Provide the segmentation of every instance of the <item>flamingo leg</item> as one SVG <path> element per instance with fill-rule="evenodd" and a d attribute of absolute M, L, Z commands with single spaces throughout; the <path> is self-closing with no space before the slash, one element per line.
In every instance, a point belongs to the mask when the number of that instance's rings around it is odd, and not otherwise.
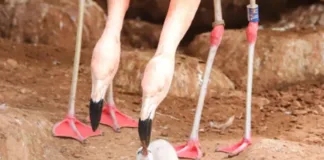
<path fill-rule="evenodd" d="M 107 98 L 107 102 L 104 106 L 103 108 L 102 115 L 100 122 L 102 124 L 107 125 L 113 128 L 115 132 L 120 132 L 120 129 L 123 127 L 128 127 L 137 128 L 138 126 L 138 122 L 125 114 L 118 110 L 115 104 L 113 97 L 113 85 L 112 83 L 109 87 L 109 92 Z"/>
<path fill-rule="evenodd" d="M 100 123 L 110 126 L 117 132 L 120 132 L 120 127 L 137 127 L 137 122 L 126 115 L 117 110 L 116 106 L 113 100 L 113 79 L 118 69 L 119 65 L 121 48 L 120 41 L 120 36 L 124 18 L 127 10 L 129 6 L 129 0 L 108 0 L 108 15 L 107 19 L 106 26 L 102 35 L 98 41 L 94 49 L 91 63 L 92 85 L 92 89 L 89 109 L 90 115 L 89 117 L 93 131 L 97 129 Z M 109 88 L 107 103 L 104 103 L 104 99 L 106 92 Z"/>
<path fill-rule="evenodd" d="M 258 7 L 255 2 L 255 0 L 250 0 L 250 5 L 247 6 L 248 10 L 248 16 L 249 24 L 246 30 L 246 33 L 249 44 L 248 55 L 248 74 L 247 87 L 246 112 L 245 133 L 244 137 L 239 143 L 232 146 L 231 147 L 219 148 L 216 151 L 228 153 L 230 157 L 238 155 L 241 152 L 245 149 L 250 145 L 251 145 L 251 117 L 252 111 L 251 113 L 252 92 L 253 68 L 253 64 L 255 45 L 257 37 L 258 25 L 259 18 L 258 15 Z"/>
<path fill-rule="evenodd" d="M 164 100 L 170 88 L 174 72 L 176 50 L 185 33 L 186 33 L 190 26 L 200 3 L 200 0 L 171 0 L 168 11 L 167 16 L 165 20 L 159 41 L 158 47 L 154 56 L 148 63 L 145 69 L 141 85 L 142 85 L 143 94 L 142 99 L 142 106 L 140 115 L 139 124 L 138 130 L 143 149 L 142 154 L 147 156 L 147 147 L 149 146 L 152 126 L 152 122 L 154 117 L 155 111 L 160 103 Z"/>
<path fill-rule="evenodd" d="M 201 158 L 203 153 L 202 152 L 200 146 L 198 135 L 199 131 L 199 126 L 202 112 L 205 98 L 207 92 L 208 82 L 212 68 L 213 63 L 217 52 L 217 50 L 221 42 L 224 31 L 224 21 L 222 17 L 221 4 L 221 0 L 214 0 L 215 16 L 215 21 L 213 24 L 214 28 L 212 32 L 211 33 L 211 37 L 210 41 L 211 45 L 207 61 L 207 64 L 205 69 L 203 81 L 199 97 L 192 130 L 190 138 L 187 143 L 183 145 L 177 146 L 175 148 L 179 157 L 184 158 L 196 159 L 200 159 Z"/>
<path fill-rule="evenodd" d="M 103 133 L 99 130 L 95 132 L 92 131 L 90 126 L 84 124 L 77 119 L 76 120 L 75 113 L 75 101 L 77 86 L 78 75 L 80 56 L 81 44 L 82 32 L 83 22 L 84 6 L 85 0 L 80 0 L 79 3 L 79 15 L 78 26 L 76 42 L 75 55 L 73 73 L 72 80 L 70 97 L 69 104 L 69 109 L 68 114 L 64 120 L 55 124 L 52 130 L 53 135 L 55 136 L 62 137 L 66 137 L 73 138 L 82 142 L 87 138 L 93 136 L 101 135 Z"/>

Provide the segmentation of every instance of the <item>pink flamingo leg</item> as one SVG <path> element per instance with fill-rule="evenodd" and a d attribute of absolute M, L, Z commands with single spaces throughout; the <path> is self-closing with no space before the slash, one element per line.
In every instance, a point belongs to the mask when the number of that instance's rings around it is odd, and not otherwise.
<path fill-rule="evenodd" d="M 100 123 L 112 127 L 116 132 L 120 132 L 120 128 L 127 127 L 133 128 L 137 128 L 138 126 L 138 121 L 135 120 L 128 116 L 129 115 L 124 114 L 117 109 L 115 105 L 113 105 L 105 104 L 102 115 Z"/>
<path fill-rule="evenodd" d="M 82 123 L 78 120 L 75 117 L 75 101 L 77 85 L 78 73 L 80 56 L 81 44 L 82 31 L 83 21 L 84 5 L 85 1 L 84 0 L 80 0 L 79 3 L 79 18 L 77 34 L 76 43 L 75 59 L 74 62 L 73 73 L 72 80 L 70 98 L 69 103 L 69 112 L 67 117 L 62 121 L 55 124 L 52 130 L 53 135 L 55 136 L 62 137 L 66 137 L 73 138 L 82 142 L 89 137 L 94 136 L 100 135 L 103 133 L 102 132 L 98 130 L 95 132 L 92 131 L 91 127 Z"/>
<path fill-rule="evenodd" d="M 228 147 L 226 147 L 220 148 L 215 150 L 219 152 L 229 153 L 229 157 L 235 156 L 241 152 L 250 145 L 251 145 L 251 141 L 247 139 L 243 138 L 240 142 L 232 146 Z"/>
<path fill-rule="evenodd" d="M 178 157 L 185 158 L 196 159 L 200 159 L 202 157 L 203 153 L 201 150 L 201 148 L 200 143 L 198 139 L 190 139 L 185 145 L 175 146 L 174 148 L 176 149 Z"/>
<path fill-rule="evenodd" d="M 94 132 L 92 131 L 91 127 L 83 123 L 78 120 L 73 116 L 67 116 L 64 120 L 55 124 L 53 128 L 52 132 L 54 136 L 62 137 L 66 137 L 73 138 L 80 141 L 81 142 L 83 142 L 89 137 L 100 135 L 102 135 L 102 131 L 98 130 Z"/>
<path fill-rule="evenodd" d="M 175 146 L 178 156 L 179 157 L 183 158 L 198 159 L 202 158 L 202 153 L 198 137 L 199 127 L 202 112 L 205 98 L 207 91 L 209 77 L 212 69 L 212 65 L 217 52 L 217 50 L 221 42 L 224 31 L 224 22 L 222 18 L 221 9 L 221 4 L 220 0 L 216 0 L 214 4 L 215 6 L 215 19 L 214 28 L 212 32 L 211 33 L 210 41 L 211 45 L 204 74 L 203 82 L 201 88 L 199 97 L 193 126 L 190 138 L 188 142 L 185 145 Z"/>
<path fill-rule="evenodd" d="M 251 143 L 251 109 L 252 93 L 252 89 L 253 67 L 253 62 L 255 45 L 257 37 L 258 25 L 258 7 L 255 3 L 255 0 L 251 0 L 251 4 L 248 6 L 249 12 L 249 21 L 250 21 L 246 31 L 247 38 L 249 43 L 249 50 L 248 71 L 248 75 L 247 90 L 246 111 L 245 133 L 245 135 L 242 141 L 241 142 L 230 147 L 222 148 L 217 149 L 216 151 L 229 153 L 229 156 L 234 156 L 238 154 L 248 147 Z"/>
<path fill-rule="evenodd" d="M 121 48 L 120 39 L 123 22 L 126 12 L 129 6 L 129 0 L 108 0 L 108 15 L 105 29 L 104 30 L 93 51 L 91 63 L 92 87 L 89 111 L 90 115 L 89 117 L 91 124 L 93 130 L 96 130 L 99 126 L 100 123 L 105 124 L 112 127 L 116 132 L 120 132 L 120 127 L 136 127 L 134 120 L 118 111 L 113 100 L 113 91 L 112 93 L 113 80 L 118 69 L 120 60 L 120 56 Z M 104 99 L 109 86 L 110 89 L 108 95 L 108 101 L 105 105 Z"/>
<path fill-rule="evenodd" d="M 207 62 L 206 69 L 204 77 L 203 84 L 201 89 L 199 98 L 197 106 L 197 109 L 194 121 L 193 129 L 192 130 L 191 137 L 187 143 L 186 145 L 176 146 L 175 148 L 177 152 L 179 157 L 183 158 L 200 159 L 202 155 L 198 138 L 198 133 L 200 120 L 202 112 L 204 101 L 204 100 L 207 90 L 208 81 L 212 67 L 212 64 L 214 60 L 217 50 L 222 38 L 224 31 L 224 26 L 222 25 L 216 25 L 211 33 L 211 47 Z"/>

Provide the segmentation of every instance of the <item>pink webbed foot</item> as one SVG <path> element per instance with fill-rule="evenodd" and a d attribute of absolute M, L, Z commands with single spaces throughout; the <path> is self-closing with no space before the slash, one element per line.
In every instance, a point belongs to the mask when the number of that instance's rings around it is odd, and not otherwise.
<path fill-rule="evenodd" d="M 54 136 L 60 137 L 64 137 L 73 138 L 82 142 L 89 137 L 94 136 L 102 135 L 102 131 L 98 130 L 94 132 L 92 131 L 91 127 L 83 123 L 78 120 L 73 116 L 67 116 L 64 120 L 55 124 L 52 130 Z"/>
<path fill-rule="evenodd" d="M 177 152 L 178 157 L 181 158 L 199 159 L 203 156 L 200 146 L 200 144 L 198 138 L 197 140 L 190 140 L 184 145 L 176 146 L 174 147 Z"/>
<path fill-rule="evenodd" d="M 138 126 L 138 122 L 135 120 L 119 111 L 115 106 L 110 106 L 112 105 L 105 104 L 105 105 L 103 108 L 102 114 L 100 122 L 102 124 L 107 125 L 113 128 L 116 132 L 120 132 L 120 128 L 125 127 L 133 128 L 137 128 Z"/>
<path fill-rule="evenodd" d="M 244 150 L 250 145 L 251 145 L 251 141 L 245 138 L 243 138 L 240 142 L 234 145 L 229 147 L 218 148 L 217 147 L 216 152 L 221 152 L 228 153 L 230 158 L 231 157 L 232 157 L 237 155 Z"/>

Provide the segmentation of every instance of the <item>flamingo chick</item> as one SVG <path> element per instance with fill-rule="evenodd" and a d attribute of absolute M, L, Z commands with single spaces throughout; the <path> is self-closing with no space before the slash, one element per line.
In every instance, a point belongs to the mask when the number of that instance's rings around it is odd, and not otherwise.
<path fill-rule="evenodd" d="M 141 85 L 142 87 L 142 105 L 140 114 L 140 118 L 138 124 L 138 129 L 139 135 L 142 145 L 144 149 L 149 146 L 152 126 L 152 122 L 157 108 L 167 95 L 170 88 L 174 73 L 175 59 L 176 50 L 185 33 L 186 33 L 192 21 L 200 3 L 200 0 L 171 0 L 169 5 L 169 9 L 163 27 L 160 37 L 158 47 L 154 56 L 148 63 L 145 69 Z"/>
<path fill-rule="evenodd" d="M 170 143 L 165 140 L 161 139 L 160 139 L 152 142 L 149 146 L 147 152 L 147 156 L 144 156 L 143 153 L 143 147 L 139 148 L 137 153 L 136 156 L 136 160 L 178 160 L 178 157 L 176 152 L 174 148 Z"/>

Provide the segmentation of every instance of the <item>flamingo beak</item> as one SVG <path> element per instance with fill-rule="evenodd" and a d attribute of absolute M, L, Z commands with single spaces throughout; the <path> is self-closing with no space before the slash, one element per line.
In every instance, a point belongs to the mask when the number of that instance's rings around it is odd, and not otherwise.
<path fill-rule="evenodd" d="M 150 141 L 152 127 L 152 123 L 155 111 L 155 107 L 156 108 L 152 100 L 154 100 L 150 97 L 144 97 L 143 100 L 143 102 L 140 115 L 141 114 L 140 118 L 138 122 L 138 131 L 141 143 L 142 143 L 142 145 L 144 153 L 145 155 L 145 151 L 149 145 Z"/>
<path fill-rule="evenodd" d="M 90 100 L 89 110 L 90 116 L 91 126 L 93 131 L 96 131 L 99 125 L 101 118 L 103 106 L 103 99 L 99 100 L 101 101 L 95 102 L 91 99 Z"/>
<path fill-rule="evenodd" d="M 141 144 L 142 142 L 143 150 L 145 151 L 149 145 L 150 141 L 152 125 L 152 119 L 149 118 L 144 120 L 139 119 L 138 131 L 140 138 Z"/>

